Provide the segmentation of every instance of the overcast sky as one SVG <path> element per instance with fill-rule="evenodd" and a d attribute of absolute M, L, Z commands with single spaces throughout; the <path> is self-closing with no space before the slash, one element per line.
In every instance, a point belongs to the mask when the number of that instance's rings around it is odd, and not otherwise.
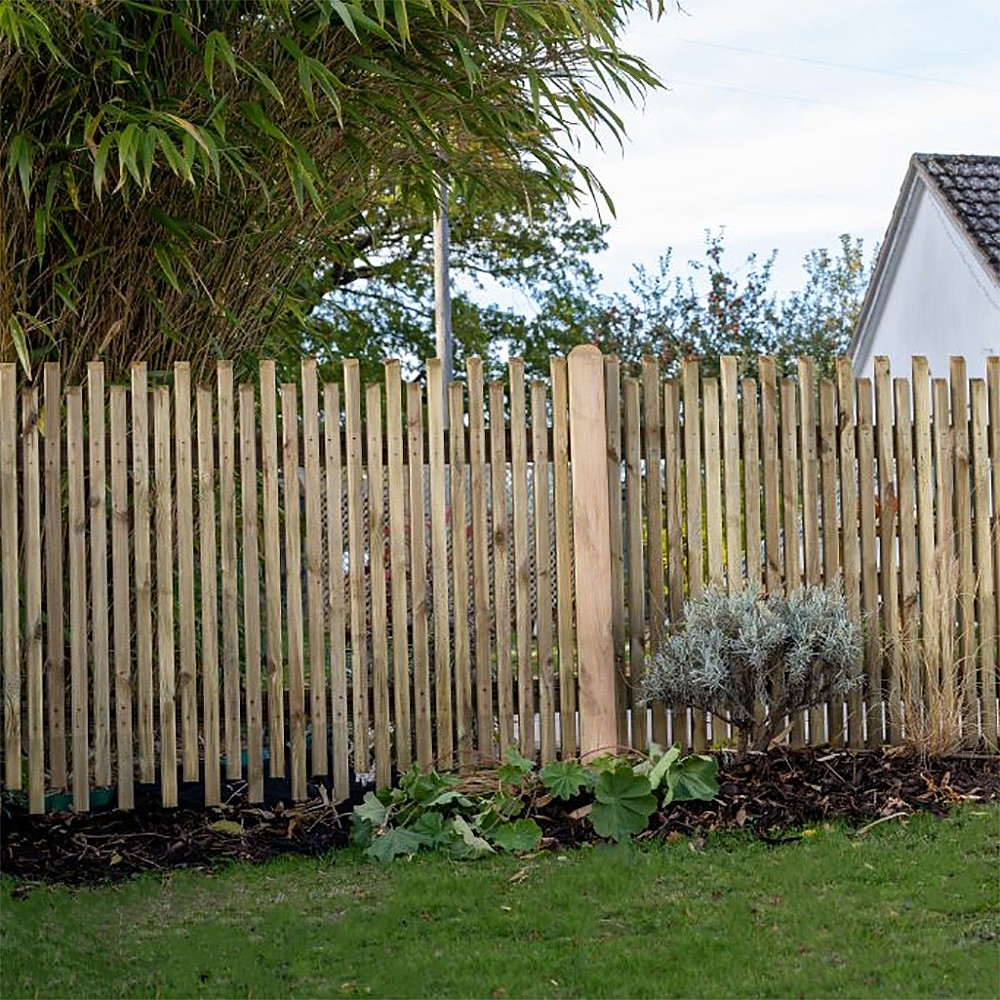
<path fill-rule="evenodd" d="M 597 262 L 608 290 L 624 288 L 635 262 L 652 266 L 667 246 L 673 246 L 676 264 L 701 255 L 704 230 L 725 227 L 734 264 L 751 251 L 780 250 L 775 281 L 783 291 L 799 285 L 802 257 L 810 247 L 835 247 L 840 232 L 863 237 L 870 251 L 883 237 L 911 152 L 1000 154 L 1000 0 L 683 0 L 683 13 L 672 7 L 659 22 L 637 17 L 623 47 L 644 57 L 669 87 L 650 96 L 644 109 L 624 109 L 630 136 L 625 148 L 585 153 L 616 203 L 617 219 L 610 220 L 609 249 Z"/>

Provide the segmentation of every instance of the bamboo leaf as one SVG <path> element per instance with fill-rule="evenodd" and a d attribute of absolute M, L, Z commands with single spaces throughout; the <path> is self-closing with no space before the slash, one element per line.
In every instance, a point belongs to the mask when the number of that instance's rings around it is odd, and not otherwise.
<path fill-rule="evenodd" d="M 30 356 L 24 331 L 16 316 L 11 315 L 8 321 L 8 329 L 15 348 L 16 353 L 29 380 L 32 376 Z"/>
<path fill-rule="evenodd" d="M 105 179 L 107 161 L 111 148 L 117 137 L 117 133 L 109 133 L 102 138 L 97 150 L 94 160 L 93 175 L 93 183 L 96 195 L 99 201 L 101 200 L 103 187 Z"/>
<path fill-rule="evenodd" d="M 32 149 L 30 141 L 25 134 L 19 132 L 12 138 L 8 158 L 7 172 L 10 177 L 16 170 L 18 174 L 26 204 L 30 202 L 31 177 L 32 165 Z"/>

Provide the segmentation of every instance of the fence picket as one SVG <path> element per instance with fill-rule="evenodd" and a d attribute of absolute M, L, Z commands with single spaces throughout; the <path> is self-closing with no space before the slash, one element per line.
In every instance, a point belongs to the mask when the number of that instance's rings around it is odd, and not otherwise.
<path fill-rule="evenodd" d="M 882 653 L 877 622 L 879 597 L 878 584 L 878 565 L 876 552 L 877 503 L 872 384 L 869 379 L 860 379 L 856 381 L 858 435 L 857 439 L 861 560 L 861 603 L 863 619 L 870 624 L 865 633 L 865 659 L 866 742 L 869 747 L 876 747 L 882 744 L 884 731 L 882 712 Z"/>
<path fill-rule="evenodd" d="M 159 700 L 159 714 L 161 801 L 165 808 L 175 807 L 178 803 L 177 770 L 173 561 L 173 540 L 170 397 L 170 390 L 164 386 L 156 389 L 154 395 L 154 465 L 157 657 Z"/>
<path fill-rule="evenodd" d="M 429 610 L 427 600 L 427 561 L 424 479 L 423 428 L 423 408 L 422 391 L 419 383 L 410 383 L 406 387 L 408 440 L 411 585 L 410 603 L 412 619 L 412 652 L 417 761 L 422 768 L 427 768 L 433 763 L 433 752 L 430 669 L 428 639 Z M 489 664 L 486 669 L 489 678 Z"/>
<path fill-rule="evenodd" d="M 551 517 L 548 445 L 547 396 L 545 383 L 535 380 L 531 388 L 533 482 L 534 492 L 537 637 L 540 731 L 540 756 L 543 765 L 556 759 L 555 694 L 552 653 L 553 649 L 552 588 L 550 555 L 551 549 Z"/>
<path fill-rule="evenodd" d="M 508 366 L 510 397 L 510 422 L 515 608 L 515 633 L 517 657 L 517 703 L 520 752 L 529 759 L 535 758 L 535 707 L 532 656 L 531 599 L 531 551 L 529 547 L 529 529 L 526 396 L 523 359 L 512 359 Z"/>
<path fill-rule="evenodd" d="M 798 414 L 796 403 L 796 384 L 791 379 L 783 378 L 780 382 L 781 489 L 782 525 L 782 544 L 784 559 L 784 593 L 789 594 L 801 585 L 800 531 L 799 492 L 799 457 L 797 448 Z M 790 736 L 792 746 L 801 747 L 805 741 L 805 729 L 803 712 L 792 714 Z"/>
<path fill-rule="evenodd" d="M 615 662 L 617 723 L 619 745 L 629 745 L 628 719 L 630 711 L 634 711 L 633 690 L 629 681 L 626 660 L 624 570 L 622 480 L 622 425 L 621 373 L 619 360 L 614 356 L 605 358 L 605 388 L 607 435 L 607 466 L 611 567 L 612 619 L 611 623 Z M 540 574 L 542 567 L 539 554 L 536 558 L 536 572 Z M 538 427 L 537 419 L 533 419 L 533 427 Z"/>
<path fill-rule="evenodd" d="M 244 653 L 247 732 L 247 777 L 249 802 L 261 802 L 264 797 L 264 780 L 261 654 L 261 618 L 259 548 L 255 397 L 253 385 L 243 384 L 239 388 L 239 422 L 242 537 Z"/>
<path fill-rule="evenodd" d="M 750 586 L 759 590 L 763 585 L 763 573 L 761 535 L 761 480 L 759 438 L 758 396 L 757 381 L 751 377 L 741 380 L 741 409 L 744 482 L 744 512 L 746 547 L 746 578 Z"/>
<path fill-rule="evenodd" d="M 578 747 L 576 717 L 575 640 L 572 553 L 572 528 L 570 514 L 568 398 L 568 372 L 566 359 L 553 357 L 550 362 L 552 389 L 553 479 L 555 519 L 558 657 L 559 680 L 560 744 L 563 760 L 576 755 Z"/>
<path fill-rule="evenodd" d="M 47 719 L 49 746 L 49 780 L 53 789 L 64 789 L 68 782 L 66 748 L 66 692 L 63 532 L 62 473 L 62 450 L 63 428 L 61 416 L 62 403 L 59 362 L 46 362 L 43 375 L 45 508 L 44 523 L 46 586 L 45 598 L 46 652 L 45 662 Z"/>
<path fill-rule="evenodd" d="M 374 734 L 375 779 L 379 788 L 391 785 L 390 715 L 389 698 L 389 667 L 387 637 L 386 558 L 386 529 L 383 484 L 383 447 L 380 386 L 376 383 L 366 388 L 366 410 L 368 501 L 369 575 L 371 611 L 372 715 Z"/>
<path fill-rule="evenodd" d="M 22 788 L 21 737 L 20 609 L 18 552 L 19 548 L 17 458 L 17 398 L 14 363 L 0 363 L 0 584 L 3 602 L 2 661 L 3 681 L 5 788 L 18 791 Z"/>
<path fill-rule="evenodd" d="M 463 389 L 461 383 L 453 382 L 448 386 L 450 489 L 452 557 L 452 593 L 454 624 L 454 648 L 455 714 L 458 760 L 459 765 L 466 766 L 472 763 L 474 749 L 472 679 L 472 663 L 470 655 L 469 614 L 469 563 L 465 441 L 465 423 L 463 409 Z"/>
<path fill-rule="evenodd" d="M 766 593 L 779 593 L 782 585 L 784 563 L 781 540 L 781 511 L 780 445 L 778 413 L 778 392 L 775 360 L 771 358 L 761 357 L 758 365 L 761 400 L 761 435 L 764 523 L 764 585 Z"/>
<path fill-rule="evenodd" d="M 176 362 L 174 369 L 174 437 L 176 452 L 175 489 L 177 528 L 178 590 L 179 661 L 178 684 L 181 713 L 181 744 L 183 781 L 198 781 L 200 762 L 197 701 L 195 576 L 194 561 L 193 467 L 191 436 L 191 368 L 188 362 Z"/>
<path fill-rule="evenodd" d="M 989 449 L 992 471 L 992 494 L 993 502 L 992 513 L 995 599 L 995 621 L 1000 629 L 1000 355 L 994 355 L 987 358 L 986 370 L 988 391 L 988 417 L 990 430 L 989 439 Z"/>
<path fill-rule="evenodd" d="M 913 434 L 909 380 L 897 378 L 893 382 L 895 409 L 897 497 L 899 508 L 898 532 L 899 536 L 899 610 L 901 655 L 900 708 L 904 717 L 920 703 L 920 677 L 917 659 L 917 644 L 919 628 L 918 609 L 919 594 L 918 587 L 916 540 L 916 496 L 913 461 Z"/>
<path fill-rule="evenodd" d="M 323 543 L 318 375 L 315 359 L 305 359 L 301 364 L 302 423 L 306 532 L 305 544 L 307 605 L 309 706 L 311 735 L 310 773 L 315 776 L 328 774 L 328 743 L 323 558 Z"/>
<path fill-rule="evenodd" d="M 37 814 L 45 812 L 45 765 L 44 733 L 42 618 L 41 512 L 40 454 L 38 429 L 39 413 L 37 387 L 22 389 L 22 414 L 24 534 L 25 548 L 24 560 L 25 616 L 25 662 L 27 685 L 28 773 L 29 811 Z"/>
<path fill-rule="evenodd" d="M 670 380 L 664 385 L 664 453 L 668 570 L 668 601 L 670 622 L 674 627 L 683 620 L 684 584 L 681 481 L 681 449 L 679 395 L 677 382 Z M 671 742 L 680 742 L 682 750 L 690 746 L 687 721 L 687 708 L 682 705 L 673 705 L 671 709 Z"/>
<path fill-rule="evenodd" d="M 199 387 L 196 392 L 198 452 L 198 502 L 201 599 L 201 629 L 203 728 L 205 764 L 205 805 L 217 805 L 221 803 L 219 677 L 219 652 L 217 558 L 215 442 L 212 393 L 208 388 Z"/>
<path fill-rule="evenodd" d="M 950 394 L 948 381 L 944 379 L 932 379 L 934 476 L 937 487 L 937 504 L 935 512 L 935 575 L 938 581 L 939 612 L 937 629 L 940 643 L 940 662 L 934 662 L 932 682 L 941 684 L 943 704 L 954 703 L 956 682 L 959 678 L 957 669 L 947 669 L 944 664 L 954 664 L 956 611 L 958 578 L 958 559 L 954 549 L 953 498 L 954 493 L 953 462 L 954 439 L 950 419 Z"/>
<path fill-rule="evenodd" d="M 494 572 L 494 618 L 496 641 L 496 681 L 500 752 L 504 754 L 508 746 L 514 745 L 514 722 L 513 681 L 511 659 L 510 577 L 510 538 L 507 497 L 507 471 L 504 387 L 501 381 L 492 381 L 488 387 L 490 427 L 490 467 L 492 540 Z"/>
<path fill-rule="evenodd" d="M 722 437 L 725 519 L 725 571 L 727 590 L 732 593 L 744 586 L 743 548 L 741 535 L 743 510 L 739 429 L 739 407 L 737 359 L 732 356 L 725 356 L 720 359 L 720 380 L 722 415 Z"/>
<path fill-rule="evenodd" d="M 998 726 L 997 714 L 996 655 L 997 633 L 996 627 L 993 558 L 991 546 L 990 505 L 990 471 L 988 431 L 988 404 L 986 382 L 981 379 L 972 379 L 970 386 L 971 419 L 970 424 L 974 510 L 974 576 L 976 580 L 976 615 L 982 738 L 989 750 L 997 750 Z"/>
<path fill-rule="evenodd" d="M 127 432 L 127 389 L 118 385 L 110 388 L 110 453 L 111 475 L 112 544 L 113 630 L 115 693 L 117 788 L 117 803 L 119 808 L 130 809 L 134 807 L 134 774 L 132 724 L 131 640 L 129 560 L 129 535 L 130 523 L 128 497 Z"/>
<path fill-rule="evenodd" d="M 627 378 L 624 385 L 625 415 L 625 470 L 627 542 L 630 679 L 633 692 L 633 706 L 640 700 L 634 695 L 645 676 L 645 583 L 643 539 L 640 403 L 640 385 L 637 379 Z M 640 751 L 646 750 L 648 743 L 645 708 L 632 713 L 632 729 L 630 745 Z"/>
<path fill-rule="evenodd" d="M 957 650 L 962 690 L 967 718 L 974 721 L 977 717 L 976 688 L 975 584 L 972 550 L 972 502 L 970 488 L 969 400 L 965 358 L 953 357 L 950 363 L 952 431 L 952 457 L 954 477 L 953 511 L 956 548 L 958 559 L 957 597 L 958 601 Z"/>
<path fill-rule="evenodd" d="M 91 579 L 91 649 L 93 741 L 94 745 L 94 779 L 97 786 L 104 787 L 111 783 L 111 734 L 109 664 L 110 660 L 109 639 L 107 503 L 105 395 L 103 362 L 90 362 L 87 366 L 87 384 L 89 468 L 88 490 L 89 494 L 90 532 L 89 536 Z"/>
<path fill-rule="evenodd" d="M 842 585 L 840 578 L 841 570 L 840 544 L 841 530 L 838 517 L 836 421 L 836 387 L 830 379 L 821 379 L 819 387 L 819 450 L 822 533 L 822 549 L 823 581 L 827 586 Z M 842 700 L 834 700 L 827 705 L 827 726 L 826 741 L 836 745 L 843 743 L 844 705 Z"/>
<path fill-rule="evenodd" d="M 453 707 L 449 614 L 448 541 L 445 450 L 444 373 L 441 359 L 435 358 L 427 361 L 427 406 L 428 460 L 431 543 L 431 584 L 433 631 L 434 699 L 437 735 L 436 758 L 440 767 L 450 767 L 454 764 Z"/>
<path fill-rule="evenodd" d="M 89 710 L 87 658 L 86 509 L 84 478 L 84 428 L 82 387 L 72 386 L 66 392 L 66 430 L 67 442 L 69 599 L 73 809 L 78 812 L 89 811 Z M 7 775 L 7 788 L 20 788 L 19 741 L 15 753 L 8 747 L 6 754 L 9 769 L 12 758 L 18 761 L 17 775 Z M 5 701 L 8 706 L 17 705 L 8 687 L 5 673 Z M 4 526 L 3 539 L 17 537 L 6 532 L 11 525 L 9 519 Z M 152 768 L 152 743 L 150 743 L 148 762 Z M 9 512 L 15 506 L 5 502 L 4 509 Z M 18 662 L 4 657 L 7 665 Z M 7 721 L 5 736 L 9 736 L 10 725 Z M 12 620 L 5 613 L 5 621 Z M 150 737 L 153 730 L 150 719 Z M 0 367 L 0 379 L 4 370 Z"/>
<path fill-rule="evenodd" d="M 404 464 L 404 439 L 402 419 L 402 386 L 399 360 L 389 360 L 385 366 L 386 418 L 390 578 L 393 706 L 395 723 L 396 764 L 400 771 L 408 771 L 412 763 L 411 711 L 407 609 L 407 589 L 406 484 Z M 331 552 L 331 567 L 334 558 Z"/>
<path fill-rule="evenodd" d="M 146 783 L 152 782 L 155 776 L 153 663 L 151 527 L 149 396 L 146 363 L 138 362 L 131 366 L 132 454 L 132 475 L 134 511 L 133 522 L 135 614 L 135 639 L 139 781 Z"/>

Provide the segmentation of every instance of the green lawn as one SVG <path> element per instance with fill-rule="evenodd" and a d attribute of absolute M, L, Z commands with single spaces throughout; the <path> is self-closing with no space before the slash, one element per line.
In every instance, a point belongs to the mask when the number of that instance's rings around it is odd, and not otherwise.
<path fill-rule="evenodd" d="M 462 996 L 505 997 L 691 996 L 996 997 L 1000 986 L 1000 808 L 966 807 L 943 821 L 924 816 L 881 824 L 860 835 L 820 826 L 796 842 L 772 848 L 741 835 L 643 848 L 603 848 L 460 864 L 429 856 L 380 867 L 347 852 L 316 861 L 289 858 L 259 868 L 235 866 L 217 875 L 186 873 L 95 890 L 37 889 L 21 902 L 10 898 L 11 881 L 2 882 L 0 991 L 3 997 L 97 997 Z"/>

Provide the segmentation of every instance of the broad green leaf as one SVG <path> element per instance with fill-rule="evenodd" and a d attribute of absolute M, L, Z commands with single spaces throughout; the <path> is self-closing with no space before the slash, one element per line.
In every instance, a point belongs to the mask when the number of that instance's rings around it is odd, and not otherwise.
<path fill-rule="evenodd" d="M 679 745 L 675 744 L 665 752 L 655 762 L 647 775 L 652 789 L 655 791 L 660 788 L 670 771 L 679 759 L 681 752 Z"/>
<path fill-rule="evenodd" d="M 387 808 L 372 791 L 366 792 L 362 804 L 355 806 L 353 813 L 361 819 L 370 821 L 375 827 L 381 826 L 385 821 L 388 812 Z"/>
<path fill-rule="evenodd" d="M 675 763 L 667 773 L 667 791 L 664 797 L 664 804 L 674 801 L 698 800 L 711 801 L 718 795 L 718 785 L 717 776 L 718 762 L 716 758 L 705 755 L 691 755 Z"/>
<path fill-rule="evenodd" d="M 506 763 L 499 768 L 499 777 L 503 783 L 516 785 L 520 784 L 523 778 L 534 770 L 534 763 L 526 758 L 514 747 L 510 745 L 505 752 Z"/>
<path fill-rule="evenodd" d="M 502 850 L 510 852 L 535 850 L 539 846 L 542 835 L 541 829 L 533 819 L 521 819 L 511 823 L 500 824 L 489 833 L 493 843 Z"/>
<path fill-rule="evenodd" d="M 464 818 L 460 816 L 454 816 L 449 822 L 450 827 L 461 838 L 449 846 L 449 852 L 454 857 L 471 859 L 495 852 L 491 845 L 482 837 L 478 835 Z"/>
<path fill-rule="evenodd" d="M 649 780 L 644 776 L 635 774 L 628 762 L 620 762 L 616 768 L 602 771 L 595 786 L 595 802 L 590 814 L 592 825 L 599 836 L 620 841 L 645 830 L 650 816 L 656 808 L 656 800 L 651 791 Z"/>
<path fill-rule="evenodd" d="M 447 823 L 442 813 L 436 812 L 426 812 L 414 821 L 409 828 L 413 833 L 425 838 L 428 846 L 432 848 L 437 848 L 447 843 L 455 837 L 454 827 Z"/>
<path fill-rule="evenodd" d="M 415 802 L 426 804 L 445 791 L 453 787 L 457 782 L 456 778 L 449 776 L 443 776 L 432 770 L 424 773 L 418 764 L 414 764 L 408 772 L 400 780 L 399 784 L 400 790 Z"/>
<path fill-rule="evenodd" d="M 389 861 L 400 856 L 410 856 L 418 852 L 428 841 L 424 836 L 407 829 L 394 828 L 387 831 L 373 840 L 365 853 L 370 857 L 381 862 Z"/>
<path fill-rule="evenodd" d="M 551 762 L 541 769 L 540 777 L 547 791 L 562 800 L 569 800 L 579 793 L 588 783 L 588 772 L 578 761 L 568 760 Z"/>

